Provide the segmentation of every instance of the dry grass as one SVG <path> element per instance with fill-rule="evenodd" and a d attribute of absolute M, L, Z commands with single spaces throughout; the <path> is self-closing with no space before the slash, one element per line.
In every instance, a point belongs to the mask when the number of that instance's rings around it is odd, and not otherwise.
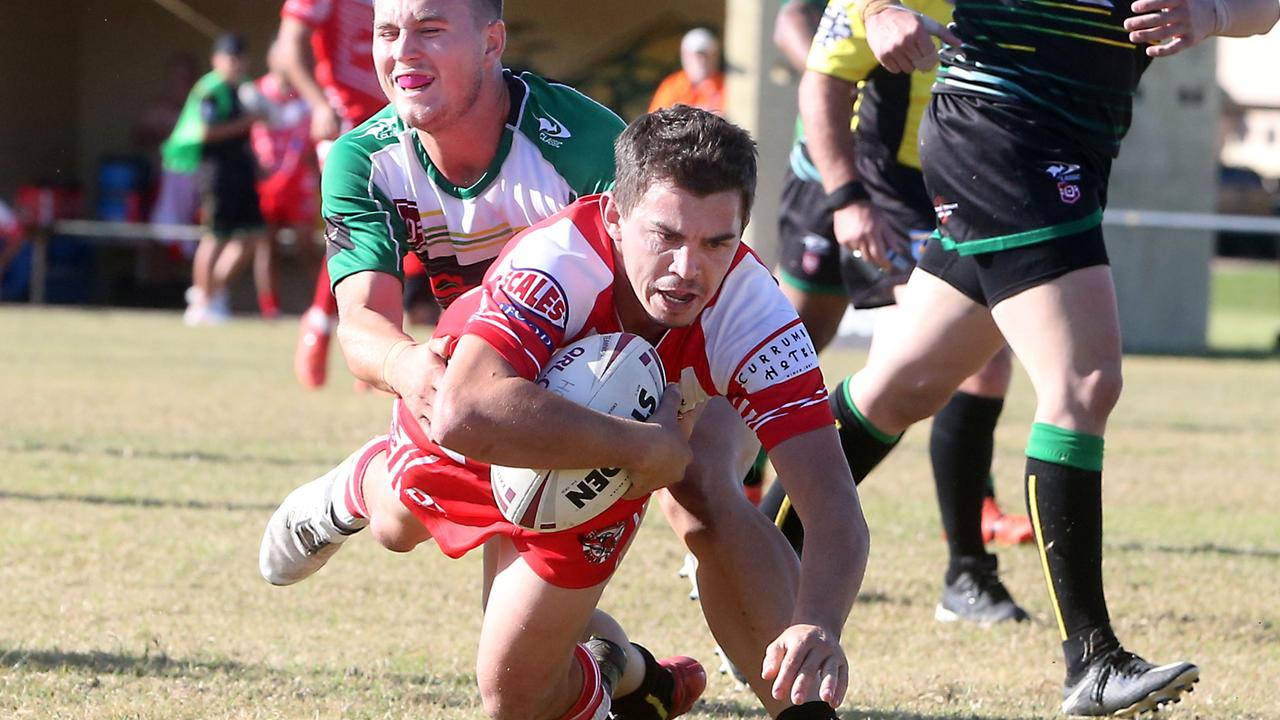
<path fill-rule="evenodd" d="M 243 322 L 205 331 L 186 330 L 173 314 L 28 310 L 0 307 L 0 620 L 0 718 L 479 718 L 471 666 L 479 618 L 479 559 L 447 560 L 429 547 L 398 557 L 357 538 L 325 572 L 293 589 L 270 588 L 256 576 L 256 548 L 267 514 L 289 488 L 325 469 L 386 422 L 386 398 L 352 393 L 344 374 L 318 394 L 297 389 L 288 370 L 294 327 Z M 1122 639 L 1154 660 L 1186 656 L 1202 665 L 1203 681 L 1172 718 L 1279 718 L 1280 661 L 1280 504 L 1274 499 L 1280 464 L 1276 434 L 1280 363 L 1275 360 L 1128 358 L 1126 395 L 1108 437 L 1106 576 L 1113 615 Z M 921 426 L 862 489 L 875 540 L 870 572 L 844 637 L 855 670 L 845 718 L 1052 718 L 1062 676 L 1057 643 L 1035 554 L 1025 547 L 999 551 L 1007 584 L 1038 620 L 1024 627 L 987 629 L 939 625 L 931 620 L 944 560 Z M 711 661 L 713 643 L 676 570 L 684 552 L 655 513 L 604 600 L 607 607 L 658 653 L 683 652 Z M 1006 505 L 1021 505 L 1020 457 L 1033 400 L 1019 377 L 997 437 L 997 477 Z M 694 717 L 762 717 L 753 698 L 717 675 Z M 830 375 L 854 369 L 862 358 L 845 352 L 827 358 Z"/>

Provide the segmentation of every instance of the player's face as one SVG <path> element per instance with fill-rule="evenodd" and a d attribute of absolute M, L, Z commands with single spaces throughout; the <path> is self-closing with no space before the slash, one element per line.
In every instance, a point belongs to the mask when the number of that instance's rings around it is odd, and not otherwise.
<path fill-rule="evenodd" d="M 692 324 L 720 286 L 736 253 L 743 228 L 742 195 L 737 191 L 724 191 L 700 197 L 664 181 L 653 184 L 625 218 L 611 196 L 605 208 L 605 223 L 614 241 L 619 265 L 648 321 L 665 328 L 682 327 Z M 619 296 L 623 305 L 619 311 L 626 326 L 624 296 Z"/>
<path fill-rule="evenodd" d="M 480 11 L 472 0 L 377 0 L 375 4 L 373 59 L 381 86 L 401 117 L 408 125 L 428 133 L 440 131 L 457 122 L 475 103 L 485 79 L 499 62 L 505 39 L 505 30 L 501 21 L 487 22 L 475 13 Z"/>

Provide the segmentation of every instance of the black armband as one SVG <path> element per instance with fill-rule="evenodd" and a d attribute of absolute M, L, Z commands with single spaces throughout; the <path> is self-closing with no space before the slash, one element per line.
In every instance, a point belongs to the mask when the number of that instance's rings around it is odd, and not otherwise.
<path fill-rule="evenodd" d="M 825 206 L 828 211 L 833 212 L 848 206 L 856 202 L 870 200 L 870 195 L 859 180 L 853 180 L 840 186 L 825 196 Z"/>

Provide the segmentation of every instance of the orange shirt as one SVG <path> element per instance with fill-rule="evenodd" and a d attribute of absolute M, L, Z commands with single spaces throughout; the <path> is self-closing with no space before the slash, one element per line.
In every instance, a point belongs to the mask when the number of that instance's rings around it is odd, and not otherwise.
<path fill-rule="evenodd" d="M 692 84 L 683 70 L 679 70 L 666 77 L 658 87 L 650 104 L 649 112 L 681 103 L 700 108 L 719 114 L 724 112 L 724 73 L 716 73 L 696 85 Z"/>

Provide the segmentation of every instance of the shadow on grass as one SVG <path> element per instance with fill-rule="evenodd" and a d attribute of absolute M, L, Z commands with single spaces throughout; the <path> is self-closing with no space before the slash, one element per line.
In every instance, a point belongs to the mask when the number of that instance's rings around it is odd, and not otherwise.
<path fill-rule="evenodd" d="M 1134 542 L 1106 546 L 1106 551 L 1131 552 L 1156 552 L 1170 554 L 1189 555 L 1211 555 L 1249 557 L 1268 559 L 1280 559 L 1280 550 L 1261 548 L 1240 548 L 1208 543 L 1186 546 L 1177 546 L 1161 544 L 1151 544 Z"/>
<path fill-rule="evenodd" d="M 69 502 L 100 505 L 171 509 L 209 510 L 235 512 L 247 511 L 260 512 L 273 512 L 276 508 L 275 504 L 241 503 L 226 501 L 212 501 L 165 499 L 142 497 L 114 497 L 98 495 L 79 495 L 67 493 L 57 493 L 43 494 L 0 491 L 0 499 L 8 499 L 31 502 Z"/>
<path fill-rule="evenodd" d="M 1041 720 L 1041 715 L 998 715 L 960 714 L 949 712 L 936 714 L 910 711 L 869 709 L 851 706 L 847 703 L 837 712 L 845 720 Z M 696 705 L 694 712 L 696 716 L 706 716 L 720 718 L 768 718 L 758 703 L 745 701 L 727 700 L 729 701 L 701 702 Z"/>
<path fill-rule="evenodd" d="M 96 651 L 80 652 L 51 649 L 0 649 L 0 666 L 9 674 L 25 672 L 73 672 L 91 676 L 108 675 L 185 680 L 205 680 L 224 677 L 236 681 L 258 682 L 311 695 L 336 695 L 373 690 L 384 692 L 393 687 L 396 693 L 421 695 L 426 703 L 465 707 L 476 703 L 475 678 L 469 674 L 443 673 L 404 673 L 378 670 L 372 672 L 356 668 L 311 668 L 301 670 L 243 663 L 231 660 L 176 659 L 161 651 L 136 654 Z"/>
<path fill-rule="evenodd" d="M 112 674 L 136 676 L 158 676 L 167 677 L 189 675 L 233 674 L 240 676 L 255 670 L 252 674 L 267 675 L 273 672 L 266 668 L 253 668 L 231 660 L 205 661 L 174 659 L 163 653 L 125 654 L 96 651 L 82 652 L 51 650 L 0 649 L 0 665 L 8 671 L 33 671 L 74 670 L 97 674 Z"/>
<path fill-rule="evenodd" d="M 138 459 L 236 464 L 264 465 L 282 467 L 296 467 L 322 464 L 328 460 L 310 460 L 294 457 L 279 457 L 215 453 L 199 450 L 171 450 L 106 447 L 93 448 L 67 443 L 47 443 L 35 441 L 20 441 L 0 445 L 0 450 L 16 453 L 27 453 L 44 452 L 78 456 L 98 455 L 129 460 Z"/>

